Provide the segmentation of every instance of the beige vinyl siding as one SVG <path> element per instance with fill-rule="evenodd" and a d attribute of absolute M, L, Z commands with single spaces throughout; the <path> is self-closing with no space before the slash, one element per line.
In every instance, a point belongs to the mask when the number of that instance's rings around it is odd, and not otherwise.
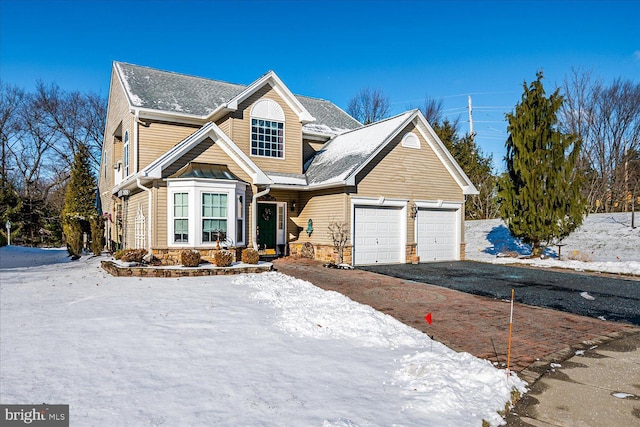
<path fill-rule="evenodd" d="M 258 167 L 265 171 L 292 173 L 302 173 L 302 126 L 297 115 L 268 84 L 264 87 L 254 93 L 240 105 L 238 111 L 231 114 L 231 120 L 229 124 L 231 138 L 240 148 L 243 152 L 247 154 Z M 250 142 L 251 130 L 251 118 L 250 114 L 252 106 L 260 99 L 270 99 L 278 103 L 285 113 L 285 157 L 280 159 L 256 156 L 251 156 Z"/>
<path fill-rule="evenodd" d="M 461 188 L 419 133 L 414 132 L 419 136 L 422 148 L 418 149 L 403 147 L 400 142 L 406 133 L 413 130 L 414 126 L 410 124 L 363 170 L 357 175 L 357 196 L 364 196 L 426 200 L 464 201 L 464 196 Z"/>
<path fill-rule="evenodd" d="M 138 135 L 139 141 L 138 162 L 139 168 L 136 170 L 141 170 L 197 130 L 200 126 L 184 125 L 180 125 L 173 123 L 145 121 L 144 124 L 138 124 Z"/>
<path fill-rule="evenodd" d="M 140 191 L 131 195 L 125 203 L 124 218 L 124 222 L 125 226 L 124 245 L 125 248 L 135 248 L 135 221 L 138 211 L 139 206 L 141 206 L 143 214 L 145 218 L 145 242 L 148 237 L 148 197 L 146 191 Z"/>
<path fill-rule="evenodd" d="M 217 121 L 216 124 L 222 131 L 227 137 L 231 138 L 231 125 L 230 127 L 231 120 L 229 116 L 225 116 L 225 117 Z"/>
<path fill-rule="evenodd" d="M 227 165 L 230 171 L 244 182 L 251 183 L 252 179 L 225 151 L 210 138 L 206 138 L 190 151 L 176 161 L 162 172 L 163 178 L 169 177 L 190 162 L 195 162 L 224 165 Z"/>
<path fill-rule="evenodd" d="M 103 208 L 110 204 L 111 195 L 110 191 L 113 186 L 114 180 L 114 172 L 113 165 L 118 159 L 122 159 L 122 140 L 116 141 L 114 135 L 121 122 L 123 125 L 122 136 L 126 127 L 128 128 L 130 120 L 129 104 L 115 71 L 112 71 L 107 112 L 107 125 L 105 129 L 101 162 L 101 172 L 99 182 L 100 193 L 105 193 L 106 197 L 103 197 Z M 106 179 L 103 175 L 106 167 Z"/>
<path fill-rule="evenodd" d="M 301 230 L 298 237 L 298 242 L 305 242 L 310 241 L 317 244 L 332 244 L 328 231 L 328 226 L 332 221 L 336 221 L 340 222 L 344 221 L 348 223 L 347 195 L 340 190 L 327 190 L 310 193 L 306 192 L 300 192 L 300 199 L 297 203 L 300 214 L 297 218 L 292 218 L 292 220 Z M 310 218 L 313 222 L 313 232 L 310 238 L 306 233 L 307 225 Z"/>
<path fill-rule="evenodd" d="M 167 188 L 165 182 L 156 180 L 154 183 L 153 193 L 154 207 L 154 212 L 152 237 L 153 241 L 153 247 L 167 247 Z"/>

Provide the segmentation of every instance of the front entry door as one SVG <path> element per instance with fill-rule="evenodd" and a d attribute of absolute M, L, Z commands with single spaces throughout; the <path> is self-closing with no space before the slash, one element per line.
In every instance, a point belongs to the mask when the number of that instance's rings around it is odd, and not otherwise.
<path fill-rule="evenodd" d="M 257 238 L 259 249 L 275 249 L 277 241 L 276 242 L 277 233 L 276 235 L 277 215 L 277 205 L 274 203 L 258 203 L 258 238 Z"/>

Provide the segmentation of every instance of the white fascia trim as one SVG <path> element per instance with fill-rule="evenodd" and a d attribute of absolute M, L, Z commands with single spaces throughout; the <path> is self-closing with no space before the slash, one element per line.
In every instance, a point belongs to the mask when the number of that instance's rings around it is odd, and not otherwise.
<path fill-rule="evenodd" d="M 406 207 L 410 199 L 404 199 L 386 198 L 382 196 L 378 197 L 373 197 L 351 196 L 351 202 L 352 206 L 358 205 L 359 206 L 369 206 L 392 207 Z"/>
<path fill-rule="evenodd" d="M 304 131 L 304 128 L 303 131 L 303 139 L 318 141 L 325 142 L 335 136 L 335 135 L 317 132 Z"/>
<path fill-rule="evenodd" d="M 463 205 L 463 202 L 449 201 L 440 200 L 432 201 L 424 201 L 416 200 L 415 203 L 418 208 L 433 209 L 461 209 Z"/>
<path fill-rule="evenodd" d="M 463 191 L 463 194 L 470 195 L 479 194 L 478 191 L 465 173 L 451 154 L 446 148 L 431 126 L 420 112 L 416 116 L 419 122 L 424 126 L 431 137 L 428 137 L 420 126 L 416 126 L 417 129 L 426 141 L 450 174 Z M 431 141 L 432 137 L 440 149 L 435 149 Z M 445 153 L 446 159 L 442 157 L 440 153 Z"/>
<path fill-rule="evenodd" d="M 236 109 L 238 104 L 242 102 L 266 84 L 270 84 L 279 96 L 284 99 L 288 106 L 293 109 L 296 113 L 301 123 L 306 124 L 316 120 L 304 107 L 293 94 L 273 71 L 270 71 L 252 83 L 246 88 L 227 103 L 229 105 L 235 105 Z"/>
<path fill-rule="evenodd" d="M 304 191 L 311 191 L 332 188 L 343 187 L 347 184 L 343 181 L 338 182 L 318 184 L 303 185 L 289 184 L 275 184 L 269 185 L 273 189 L 289 190 Z"/>

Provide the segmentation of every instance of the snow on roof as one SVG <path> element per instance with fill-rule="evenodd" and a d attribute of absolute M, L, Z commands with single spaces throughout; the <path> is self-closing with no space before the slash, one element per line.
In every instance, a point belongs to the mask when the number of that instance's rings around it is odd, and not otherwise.
<path fill-rule="evenodd" d="M 303 174 L 282 173 L 276 172 L 265 172 L 268 177 L 273 181 L 273 184 L 284 185 L 288 185 L 307 186 L 307 177 Z"/>
<path fill-rule="evenodd" d="M 230 83 L 166 71 L 120 62 L 114 64 L 120 76 L 132 106 L 169 112 L 202 116 L 206 116 L 245 90 L 249 86 Z M 333 103 L 325 100 L 295 95 L 298 100 L 311 115 L 316 118 L 315 122 L 303 125 L 303 129 L 316 133 L 323 133 L 331 136 L 339 134 L 345 131 L 363 126 Z"/>
<path fill-rule="evenodd" d="M 154 69 L 120 62 L 116 62 L 115 66 L 119 72 L 130 100 L 133 106 L 170 112 L 175 112 L 203 116 L 208 114 L 243 90 L 245 86 L 233 84 L 197 77 Z"/>
<path fill-rule="evenodd" d="M 354 171 L 368 160 L 376 151 L 415 111 L 412 110 L 404 113 L 337 136 L 325 144 L 308 165 L 306 172 L 309 184 L 322 184 L 337 183 L 343 181 Z"/>

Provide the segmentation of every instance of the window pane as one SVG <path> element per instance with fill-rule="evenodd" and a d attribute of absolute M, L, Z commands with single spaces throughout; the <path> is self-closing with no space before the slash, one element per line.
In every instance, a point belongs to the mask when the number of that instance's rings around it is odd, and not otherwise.
<path fill-rule="evenodd" d="M 283 133 L 284 123 L 268 120 L 252 119 L 251 151 L 252 155 L 280 158 L 284 158 L 284 135 Z"/>

